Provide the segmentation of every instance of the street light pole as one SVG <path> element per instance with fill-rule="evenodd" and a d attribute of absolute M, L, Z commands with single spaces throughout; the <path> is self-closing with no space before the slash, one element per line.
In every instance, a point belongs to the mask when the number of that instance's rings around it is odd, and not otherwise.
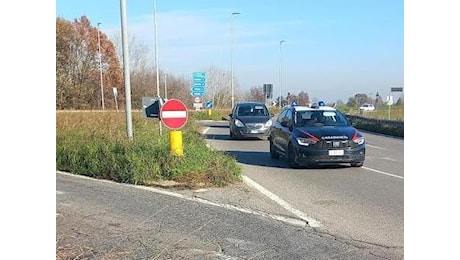
<path fill-rule="evenodd" d="M 100 78 L 101 97 L 101 99 L 102 109 L 105 110 L 104 97 L 103 84 L 103 80 L 102 63 L 102 58 L 101 47 L 100 38 L 99 25 L 102 23 L 98 23 L 97 26 L 98 40 L 99 60 Z"/>
<path fill-rule="evenodd" d="M 156 75 L 156 83 L 157 93 L 157 97 L 160 98 L 159 78 L 159 69 L 158 46 L 157 27 L 156 7 L 156 0 L 154 0 L 154 24 L 155 42 L 155 57 Z"/>
<path fill-rule="evenodd" d="M 160 96 L 159 74 L 159 66 L 158 47 L 157 27 L 156 2 L 156 0 L 154 0 L 154 23 L 155 43 L 155 56 L 156 76 L 156 88 L 158 101 L 160 102 L 160 107 L 162 104 L 162 102 Z M 162 122 L 163 121 L 159 120 L 159 131 L 160 137 L 162 134 Z"/>
<path fill-rule="evenodd" d="M 282 49 L 281 46 L 283 45 L 281 44 L 286 42 L 285 40 L 281 40 L 279 43 L 279 108 L 281 108 L 282 102 Z"/>
<path fill-rule="evenodd" d="M 132 120 L 131 93 L 130 79 L 129 58 L 128 35 L 127 29 L 126 6 L 126 0 L 120 0 L 120 10 L 121 22 L 122 42 L 123 64 L 123 73 L 125 92 L 125 105 L 126 121 L 127 135 L 130 140 L 133 140 Z"/>
<path fill-rule="evenodd" d="M 234 43 L 233 30 L 233 16 L 241 14 L 238 12 L 233 12 L 231 15 L 231 106 L 233 109 L 234 105 L 234 81 L 233 62 L 233 47 Z"/>

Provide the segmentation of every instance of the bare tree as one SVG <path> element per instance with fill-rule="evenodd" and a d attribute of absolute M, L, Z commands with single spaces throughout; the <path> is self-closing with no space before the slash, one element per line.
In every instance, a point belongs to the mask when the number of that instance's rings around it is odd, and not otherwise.
<path fill-rule="evenodd" d="M 210 66 L 206 72 L 206 84 L 205 99 L 212 100 L 215 108 L 231 108 L 231 76 L 230 72 L 218 68 L 214 66 Z M 236 101 L 241 100 L 242 95 L 239 92 L 239 86 L 238 82 L 234 79 L 234 93 Z"/>
<path fill-rule="evenodd" d="M 310 100 L 309 96 L 307 92 L 301 91 L 298 96 L 297 99 L 299 105 L 306 105 L 310 104 Z"/>
<path fill-rule="evenodd" d="M 246 98 L 246 100 L 250 101 L 265 102 L 265 95 L 262 86 L 253 86 L 247 91 L 244 97 Z"/>

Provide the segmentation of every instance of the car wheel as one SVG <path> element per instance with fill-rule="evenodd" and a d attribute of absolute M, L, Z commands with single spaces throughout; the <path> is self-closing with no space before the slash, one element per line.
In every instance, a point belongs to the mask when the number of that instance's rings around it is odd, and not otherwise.
<path fill-rule="evenodd" d="M 271 140 L 272 139 L 269 139 L 270 151 L 270 158 L 274 159 L 278 159 L 279 157 L 279 155 L 275 149 L 276 149 L 273 144 Z"/>
<path fill-rule="evenodd" d="M 354 167 L 362 167 L 363 166 L 363 162 L 359 162 L 357 163 L 351 163 L 351 166 Z"/>
<path fill-rule="evenodd" d="M 288 164 L 290 168 L 298 168 L 299 166 L 295 161 L 295 152 L 294 148 L 292 144 L 289 144 L 288 149 Z"/>

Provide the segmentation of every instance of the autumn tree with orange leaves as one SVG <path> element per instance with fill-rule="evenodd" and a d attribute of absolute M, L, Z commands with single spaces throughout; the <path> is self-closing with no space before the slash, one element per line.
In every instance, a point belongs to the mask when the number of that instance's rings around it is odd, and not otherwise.
<path fill-rule="evenodd" d="M 100 77 L 99 51 L 98 38 L 98 28 L 92 26 L 86 15 L 71 22 L 61 18 L 56 18 L 56 109 L 102 109 Z M 114 45 L 103 32 L 99 32 L 100 37 L 102 64 L 102 73 L 105 109 L 115 109 L 115 104 L 112 90 L 115 86 L 118 90 L 118 104 L 123 104 L 124 100 L 124 91 L 121 66 Z"/>

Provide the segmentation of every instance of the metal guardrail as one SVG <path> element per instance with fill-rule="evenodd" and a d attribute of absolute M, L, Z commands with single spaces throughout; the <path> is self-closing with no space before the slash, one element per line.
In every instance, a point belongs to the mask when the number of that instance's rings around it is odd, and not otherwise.
<path fill-rule="evenodd" d="M 363 130 L 399 137 L 404 137 L 404 121 L 390 120 L 381 119 L 367 118 L 362 116 L 356 115 L 347 115 L 348 118 L 356 128 Z"/>

